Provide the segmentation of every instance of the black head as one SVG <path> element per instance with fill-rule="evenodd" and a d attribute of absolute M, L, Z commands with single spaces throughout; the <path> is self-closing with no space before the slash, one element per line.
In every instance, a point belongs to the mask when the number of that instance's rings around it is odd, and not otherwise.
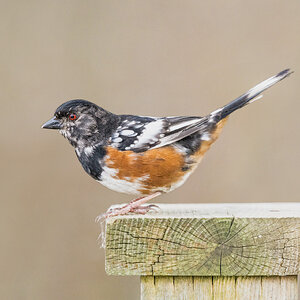
<path fill-rule="evenodd" d="M 118 117 L 93 103 L 85 100 L 76 99 L 64 103 L 57 108 L 54 114 L 54 117 L 44 124 L 41 128 L 50 129 L 58 129 L 61 134 L 75 147 L 81 148 L 98 144 L 104 144 L 110 136 L 110 134 L 118 125 Z"/>

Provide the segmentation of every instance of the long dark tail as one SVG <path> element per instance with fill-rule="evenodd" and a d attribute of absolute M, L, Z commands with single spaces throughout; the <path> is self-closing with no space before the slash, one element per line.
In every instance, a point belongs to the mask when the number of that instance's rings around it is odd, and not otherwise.
<path fill-rule="evenodd" d="M 276 75 L 258 84 L 242 95 L 234 100 L 223 107 L 211 113 L 211 115 L 218 115 L 220 119 L 219 120 L 223 119 L 236 110 L 248 104 L 257 100 L 263 96 L 259 96 L 262 92 L 275 84 L 285 78 L 291 74 L 290 69 L 287 69 L 282 71 Z"/>

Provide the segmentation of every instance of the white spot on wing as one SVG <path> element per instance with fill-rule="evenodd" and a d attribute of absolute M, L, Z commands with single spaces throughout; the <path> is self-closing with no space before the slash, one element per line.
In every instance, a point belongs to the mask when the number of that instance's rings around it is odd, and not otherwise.
<path fill-rule="evenodd" d="M 138 129 L 144 126 L 144 124 L 137 124 L 134 126 L 137 130 Z"/>
<path fill-rule="evenodd" d="M 142 133 L 134 143 L 135 143 L 135 147 L 141 147 L 146 145 L 150 143 L 153 139 L 157 139 L 157 138 L 161 133 L 163 128 L 164 120 L 156 120 L 156 121 L 149 123 L 146 125 Z"/>
<path fill-rule="evenodd" d="M 122 138 L 118 137 L 114 139 L 113 140 L 114 143 L 118 143 L 122 142 Z"/>
<path fill-rule="evenodd" d="M 122 130 L 120 134 L 125 136 L 132 137 L 137 135 L 137 133 L 132 130 L 125 129 L 127 130 Z"/>

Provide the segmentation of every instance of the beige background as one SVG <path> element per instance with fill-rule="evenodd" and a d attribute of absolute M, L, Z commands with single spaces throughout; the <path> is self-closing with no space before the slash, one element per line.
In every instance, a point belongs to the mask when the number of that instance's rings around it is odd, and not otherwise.
<path fill-rule="evenodd" d="M 131 197 L 107 190 L 84 173 L 70 145 L 57 133 L 40 129 L 41 124 L 50 118 L 58 105 L 71 98 L 86 98 L 114 112 L 148 115 L 203 115 L 224 104 L 259 82 L 287 67 L 296 71 L 292 76 L 266 92 L 262 100 L 234 114 L 228 123 L 220 139 L 207 155 L 201 166 L 182 188 L 160 198 L 156 202 L 232 202 L 299 201 L 299 186 L 300 148 L 299 133 L 300 89 L 299 84 L 300 64 L 300 1 L 292 1 L 237 1 L 122 0 L 116 1 L 32 1 L 1 1 L 0 18 L 1 142 L 0 275 L 0 299 L 139 299 L 139 278 L 109 277 L 104 272 L 104 252 L 97 244 L 98 227 L 93 219 L 112 204 L 129 201 Z"/>

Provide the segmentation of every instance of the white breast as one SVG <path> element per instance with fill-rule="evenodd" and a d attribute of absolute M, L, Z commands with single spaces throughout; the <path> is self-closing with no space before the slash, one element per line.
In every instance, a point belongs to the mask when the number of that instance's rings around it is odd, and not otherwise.
<path fill-rule="evenodd" d="M 143 180 L 147 179 L 147 175 L 133 181 L 126 180 L 126 178 L 122 179 L 118 179 L 116 175 L 117 175 L 118 170 L 104 166 L 101 175 L 101 179 L 99 182 L 109 189 L 119 192 L 128 194 L 141 195 L 140 189 L 141 191 L 143 188 L 143 183 L 142 185 Z"/>

